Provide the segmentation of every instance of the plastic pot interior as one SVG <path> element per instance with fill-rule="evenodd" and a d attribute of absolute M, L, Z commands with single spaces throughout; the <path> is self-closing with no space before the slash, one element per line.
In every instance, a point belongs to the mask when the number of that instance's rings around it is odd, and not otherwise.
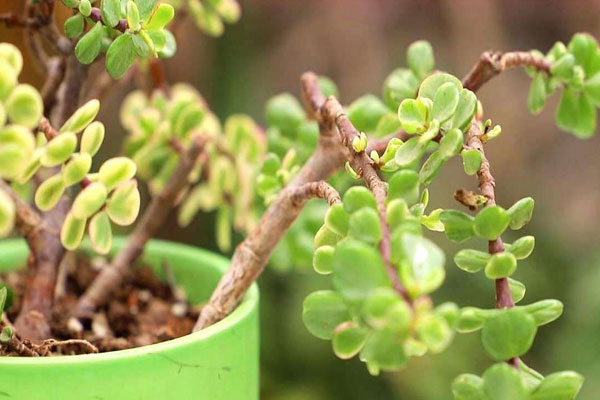
<path fill-rule="evenodd" d="M 17 357 L 0 357 L 0 399 L 31 400 L 227 400 L 259 399 L 259 365 L 258 290 L 255 284 L 234 312 L 222 321 L 199 332 L 165 342 L 133 349 L 97 354 L 35 358 Z M 153 239 L 145 248 L 143 260 L 161 275 L 161 263 L 168 262 L 179 284 L 185 289 L 191 302 L 197 304 L 205 302 L 229 263 L 226 258 L 198 248 Z M 20 239 L 0 240 L 0 272 L 24 266 L 28 253 L 27 245 Z M 124 238 L 114 238 L 113 253 L 124 244 Z M 88 252 L 90 246 L 83 246 Z"/>

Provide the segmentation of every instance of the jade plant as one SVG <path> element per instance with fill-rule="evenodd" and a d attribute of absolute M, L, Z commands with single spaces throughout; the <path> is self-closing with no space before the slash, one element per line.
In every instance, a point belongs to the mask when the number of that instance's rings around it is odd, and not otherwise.
<path fill-rule="evenodd" d="M 555 116 L 558 127 L 584 139 L 593 135 L 596 127 L 596 107 L 600 106 L 600 52 L 596 40 L 587 34 L 576 34 L 567 45 L 559 42 L 548 52 L 485 52 L 463 80 L 436 68 L 432 46 L 423 40 L 411 44 L 406 53 L 407 67 L 394 70 L 383 82 L 382 97 L 368 94 L 343 107 L 333 80 L 307 72 L 302 77 L 302 103 L 288 92 L 274 97 L 266 104 L 264 129 L 248 115 L 232 115 L 222 123 L 196 89 L 185 84 L 168 84 L 160 61 L 175 54 L 178 22 L 190 16 L 203 31 L 215 36 L 241 15 L 235 0 L 176 1 L 136 0 L 62 0 L 73 11 L 60 32 L 53 23 L 55 0 L 28 1 L 24 15 L 3 15 L 0 22 L 24 28 L 32 55 L 48 74 L 42 90 L 18 81 L 24 59 L 14 44 L 0 43 L 0 234 L 5 237 L 16 230 L 29 245 L 27 286 L 15 324 L 2 317 L 0 345 L 24 356 L 40 355 L 22 339 L 40 341 L 51 337 L 50 318 L 59 268 L 66 253 L 79 249 L 86 234 L 95 253 L 110 254 L 114 227 L 136 224 L 123 246 L 93 280 L 72 309 L 68 328 L 76 338 L 85 320 L 107 302 L 175 207 L 179 224 L 188 225 L 198 212 L 216 212 L 215 238 L 224 253 L 231 249 L 233 229 L 246 238 L 235 247 L 229 268 L 200 312 L 194 331 L 210 326 L 230 314 L 269 262 L 283 269 L 312 266 L 316 273 L 331 276 L 331 288 L 307 294 L 301 318 L 314 337 L 330 341 L 334 352 L 341 359 L 359 358 L 372 375 L 406 368 L 412 358 L 445 351 L 457 333 L 480 332 L 482 345 L 494 362 L 481 375 L 463 374 L 451 386 L 456 400 L 536 399 L 566 400 L 576 398 L 584 379 L 574 371 L 540 373 L 520 360 L 532 345 L 538 328 L 557 319 L 564 309 L 561 301 L 552 299 L 524 304 L 526 285 L 513 278 L 520 262 L 534 252 L 535 238 L 526 234 L 509 244 L 501 239 L 506 230 L 521 230 L 533 216 L 534 200 L 528 196 L 503 206 L 496 204 L 495 181 L 483 147 L 501 135 L 502 127 L 488 119 L 475 93 L 489 80 L 507 69 L 523 67 L 532 79 L 527 103 L 532 113 L 539 113 L 552 93 L 561 92 Z M 121 104 L 120 122 L 127 133 L 122 154 L 91 167 L 106 135 L 104 124 L 96 120 L 100 107 L 99 97 L 118 79 L 124 83 L 137 74 L 152 81 L 153 89 L 132 91 Z M 495 307 L 489 310 L 474 304 L 461 307 L 451 302 L 435 304 L 431 296 L 444 282 L 448 258 L 469 274 L 483 273 L 495 290 Z M 466 210 L 436 209 L 429 205 L 429 186 L 452 159 L 459 160 L 466 174 L 477 178 L 478 192 L 459 188 L 453 195 Z M 487 242 L 488 252 L 466 247 L 449 258 L 436 243 L 442 239 L 440 231 L 452 242 Z M 105 57 L 105 72 L 86 86 L 88 66 Z M 12 290 L 0 286 L 0 314 L 12 301 Z M 151 200 L 142 208 L 138 184 L 146 185 Z"/>

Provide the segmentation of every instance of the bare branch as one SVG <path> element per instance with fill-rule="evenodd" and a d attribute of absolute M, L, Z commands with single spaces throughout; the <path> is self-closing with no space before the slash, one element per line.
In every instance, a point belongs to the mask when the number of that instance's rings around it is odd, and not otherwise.
<path fill-rule="evenodd" d="M 482 161 L 480 169 L 477 173 L 480 193 L 486 198 L 485 207 L 496 205 L 495 196 L 495 180 L 490 170 L 490 165 L 485 155 L 481 138 L 482 133 L 479 121 L 474 121 L 467 133 L 464 148 L 467 149 L 473 149 L 477 151 L 481 154 Z M 499 309 L 510 308 L 515 306 L 510 290 L 508 278 L 495 279 L 495 307 Z M 488 252 L 491 254 L 501 253 L 505 250 L 502 238 L 498 237 L 497 239 L 488 242 Z M 514 358 L 507 361 L 518 369 L 518 358 Z"/>
<path fill-rule="evenodd" d="M 205 145 L 204 139 L 196 138 L 184 155 L 180 156 L 179 164 L 165 188 L 157 196 L 153 197 L 141 220 L 129 236 L 125 245 L 113 260 L 110 265 L 104 268 L 87 290 L 80 298 L 74 312 L 74 317 L 84 317 L 93 312 L 107 300 L 115 288 L 119 286 L 129 269 L 141 254 L 146 244 L 156 233 L 168 216 L 181 192 L 188 183 L 188 177 Z"/>
<path fill-rule="evenodd" d="M 462 81 L 464 87 L 475 92 L 484 84 L 498 74 L 508 69 L 523 67 L 533 67 L 538 70 L 550 72 L 550 63 L 544 59 L 535 55 L 530 52 L 517 51 L 504 53 L 500 52 L 487 51 L 482 54 L 479 60 Z"/>
<path fill-rule="evenodd" d="M 0 16 L 0 24 L 4 24 L 7 28 L 16 27 L 20 27 L 39 28 L 40 25 L 38 20 L 34 18 L 27 17 L 19 14 L 9 13 L 2 13 Z"/>
<path fill-rule="evenodd" d="M 348 151 L 340 144 L 335 125 L 323 119 L 321 114 L 324 98 L 319 88 L 316 74 L 306 72 L 302 77 L 303 98 L 308 114 L 319 122 L 320 132 L 319 143 L 314 153 L 291 183 L 282 190 L 260 219 L 256 227 L 242 243 L 235 250 L 229 268 L 216 287 L 209 301 L 203 308 L 193 331 L 197 331 L 211 325 L 227 316 L 239 303 L 248 289 L 263 271 L 274 249 L 301 211 L 306 201 L 298 201 L 297 194 L 306 190 L 310 193 L 317 193 L 304 184 L 325 180 L 341 167 L 347 159 Z"/>
<path fill-rule="evenodd" d="M 410 304 L 412 300 L 400 281 L 397 270 L 391 263 L 390 232 L 386 220 L 386 212 L 387 190 L 384 183 L 377 174 L 372 161 L 364 151 L 357 153 L 352 146 L 352 140 L 360 134 L 352 124 L 348 118 L 344 113 L 343 108 L 339 101 L 333 97 L 329 97 L 325 103 L 322 112 L 324 118 L 337 126 L 342 144 L 346 146 L 351 155 L 350 163 L 353 168 L 363 179 L 375 198 L 377 206 L 382 236 L 379 246 L 386 270 L 395 290 Z"/>

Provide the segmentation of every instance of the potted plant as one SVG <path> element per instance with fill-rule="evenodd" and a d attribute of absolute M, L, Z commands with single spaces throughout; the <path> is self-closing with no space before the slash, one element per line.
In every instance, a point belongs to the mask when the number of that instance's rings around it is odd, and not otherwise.
<path fill-rule="evenodd" d="M 532 78 L 528 101 L 530 111 L 539 113 L 550 93 L 562 92 L 555 119 L 560 128 L 585 138 L 595 133 L 595 106 L 600 103 L 600 50 L 592 36 L 577 33 L 567 45 L 558 42 L 546 55 L 540 52 L 485 52 L 463 80 L 435 69 L 433 50 L 426 41 L 415 42 L 407 49 L 407 67 L 394 70 L 384 83 L 383 100 L 369 94 L 343 108 L 332 80 L 306 72 L 302 77 L 302 105 L 290 94 L 275 96 L 266 106 L 267 131 L 245 115 L 230 116 L 222 126 L 195 88 L 167 83 L 158 60 L 176 52 L 175 35 L 165 28 L 173 18 L 172 29 L 189 13 L 207 33 L 220 34 L 223 21 L 235 22 L 240 8 L 231 0 L 194 1 L 174 7 L 151 0 L 102 0 L 97 9 L 88 0 L 62 0 L 75 13 L 65 23 L 65 37 L 57 36 L 52 17 L 54 0 L 27 3 L 25 15 L 8 15 L 3 22 L 24 27 L 33 53 L 49 73 L 42 91 L 16 81 L 23 64 L 19 51 L 11 44 L 0 44 L 0 121 L 0 231 L 6 235 L 16 228 L 27 242 L 6 241 L 1 248 L 7 271 L 27 263 L 28 277 L 20 294 L 8 282 L 0 291 L 0 306 L 15 302 L 3 316 L 0 349 L 7 355 L 34 356 L 0 358 L 0 373 L 16 384 L 1 391 L 14 398 L 68 398 L 84 394 L 99 398 L 258 398 L 257 289 L 252 287 L 278 246 L 299 247 L 297 236 L 286 234 L 311 198 L 324 199 L 329 208 L 314 235 L 314 249 L 305 249 L 317 273 L 331 275 L 333 290 L 316 291 L 306 297 L 302 318 L 309 331 L 320 339 L 331 340 L 334 353 L 343 360 L 358 356 L 371 374 L 404 368 L 411 357 L 444 351 L 456 333 L 480 331 L 484 348 L 496 362 L 480 375 L 463 374 L 451 386 L 456 400 L 535 399 L 574 399 L 584 381 L 578 373 L 567 371 L 542 375 L 519 358 L 529 350 L 538 328 L 560 317 L 563 307 L 558 299 L 516 305 L 525 296 L 525 285 L 510 277 L 534 249 L 534 236 L 523 236 L 509 245 L 500 238 L 507 229 L 520 230 L 532 217 L 534 200 L 526 196 L 505 209 L 495 203 L 495 182 L 483 146 L 501 134 L 501 127 L 488 121 L 475 94 L 486 82 L 507 69 L 524 67 Z M 113 79 L 129 80 L 139 71 L 152 77 L 152 92 L 133 91 L 121 105 L 121 122 L 128 132 L 124 156 L 107 160 L 92 174 L 92 160 L 104 138 L 104 126 L 95 120 L 99 100 L 80 101 L 88 65 L 106 52 L 106 73 L 87 94 L 101 94 Z M 432 239 L 425 237 L 423 226 L 459 243 L 475 237 L 487 243 L 487 251 L 463 249 L 454 256 L 455 265 L 469 273 L 483 272 L 495 287 L 495 308 L 459 307 L 453 303 L 434 304 L 430 296 L 445 281 L 445 255 Z M 176 206 L 180 224 L 187 224 L 199 210 L 217 212 L 216 239 L 223 250 L 231 245 L 231 225 L 247 236 L 236 248 L 225 272 L 223 259 L 194 248 L 150 240 Z M 440 209 L 427 212 L 430 184 L 449 160 L 460 154 L 466 175 L 476 175 L 478 190 L 457 189 L 455 199 L 473 213 Z M 130 225 L 136 220 L 141 204 L 136 176 L 147 183 L 152 198 L 131 234 L 113 241 L 111 224 Z M 108 265 L 95 265 L 90 252 L 112 255 Z M 26 199 L 26 185 L 34 186 L 34 207 Z M 57 55 L 49 56 L 41 43 L 47 40 Z M 257 192 L 264 196 L 264 207 L 255 200 L 254 179 Z M 167 314 L 178 323 L 156 323 Z M 197 313 L 188 304 L 206 301 Z M 137 348 L 83 355 L 121 347 Z"/>

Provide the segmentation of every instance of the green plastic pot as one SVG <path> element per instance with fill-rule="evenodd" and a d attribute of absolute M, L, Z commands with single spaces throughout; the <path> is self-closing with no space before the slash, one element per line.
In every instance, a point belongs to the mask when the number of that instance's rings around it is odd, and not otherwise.
<path fill-rule="evenodd" d="M 16 400 L 256 400 L 259 395 L 259 365 L 258 288 L 253 286 L 239 307 L 230 315 L 218 323 L 199 332 L 158 344 L 133 349 L 97 354 L 37 358 L 15 357 L 0 357 L 0 399 Z M 228 265 L 228 260 L 220 256 L 194 247 L 154 239 L 146 247 L 143 260 L 160 274 L 162 261 L 167 261 L 192 303 L 199 303 L 207 300 Z M 11 240 L 0 241 L 0 271 L 14 269 L 24 265 L 29 251 L 23 240 Z M 113 251 L 119 250 L 125 240 L 118 237 L 113 244 Z"/>

